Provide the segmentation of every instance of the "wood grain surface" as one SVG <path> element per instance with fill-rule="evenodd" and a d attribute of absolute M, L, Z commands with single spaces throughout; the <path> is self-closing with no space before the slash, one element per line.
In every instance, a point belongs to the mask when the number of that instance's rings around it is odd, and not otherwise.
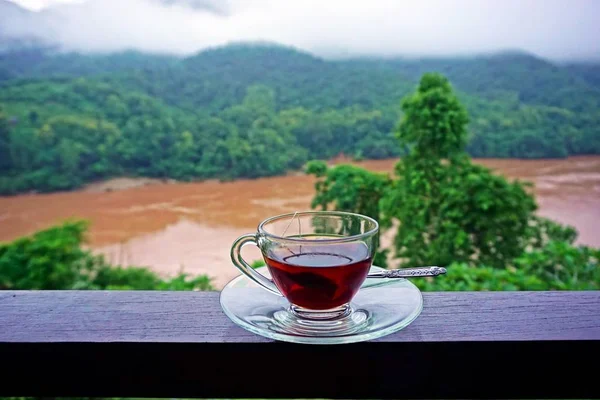
<path fill-rule="evenodd" d="M 585 363 L 600 358 L 600 292 L 482 292 L 424 293 L 424 311 L 410 326 L 399 332 L 374 341 L 346 345 L 314 346 L 275 342 L 248 332 L 234 325 L 221 311 L 217 292 L 75 291 L 0 291 L 0 396 L 173 397 L 252 398 L 600 398 L 596 370 Z"/>

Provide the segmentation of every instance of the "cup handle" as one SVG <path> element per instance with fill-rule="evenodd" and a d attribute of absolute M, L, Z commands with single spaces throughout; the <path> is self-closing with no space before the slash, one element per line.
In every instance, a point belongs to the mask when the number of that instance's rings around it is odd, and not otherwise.
<path fill-rule="evenodd" d="M 232 246 L 230 255 L 233 263 L 242 273 L 255 282 L 270 292 L 279 296 L 282 296 L 273 281 L 269 279 L 257 272 L 242 258 L 241 253 L 242 247 L 248 244 L 253 244 L 258 247 L 256 234 L 245 234 L 235 240 Z"/>

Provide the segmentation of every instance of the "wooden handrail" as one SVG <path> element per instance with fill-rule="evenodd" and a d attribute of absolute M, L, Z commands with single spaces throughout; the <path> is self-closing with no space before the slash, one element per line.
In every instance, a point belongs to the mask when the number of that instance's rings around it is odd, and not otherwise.
<path fill-rule="evenodd" d="M 217 292 L 77 291 L 0 291 L 0 396 L 170 397 L 265 398 L 598 398 L 597 369 L 588 367 L 586 360 L 596 363 L 600 356 L 600 291 L 574 292 L 464 292 L 424 293 L 424 310 L 417 320 L 404 330 L 374 341 L 346 345 L 324 346 L 299 345 L 272 341 L 238 328 L 221 311 Z"/>

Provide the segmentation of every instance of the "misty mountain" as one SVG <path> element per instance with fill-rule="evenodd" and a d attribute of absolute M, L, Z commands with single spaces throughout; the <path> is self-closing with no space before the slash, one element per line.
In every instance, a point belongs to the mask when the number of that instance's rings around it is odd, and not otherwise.
<path fill-rule="evenodd" d="M 171 105 L 196 111 L 200 109 L 214 111 L 229 107 L 242 101 L 248 87 L 256 84 L 268 86 L 276 92 L 278 108 L 299 107 L 315 110 L 346 107 L 354 105 L 369 108 L 373 108 L 392 99 L 398 99 L 412 88 L 411 80 L 390 69 L 378 71 L 366 69 L 359 65 L 329 61 L 288 47 L 258 44 L 236 44 L 207 50 L 182 60 L 180 64 L 168 69 L 128 73 L 124 83 L 133 90 L 142 90 L 150 95 L 159 97 Z"/>
<path fill-rule="evenodd" d="M 591 89 L 587 82 L 578 74 L 573 74 L 571 70 L 533 55 L 522 52 L 514 51 L 481 56 L 445 58 L 397 59 L 381 62 L 376 60 L 371 63 L 389 67 L 415 81 L 424 73 L 434 71 L 446 75 L 456 87 L 465 92 L 475 94 L 480 98 L 493 99 L 516 94 L 518 101 L 527 104 L 536 104 L 561 107 L 578 99 L 572 96 L 582 96 L 587 98 L 586 92 Z M 364 63 L 369 66 L 369 60 Z"/>
<path fill-rule="evenodd" d="M 108 81 L 116 79 L 128 88 L 141 91 L 161 98 L 170 104 L 191 109 L 202 107 L 221 109 L 241 101 L 248 86 L 262 83 L 276 90 L 280 107 L 301 106 L 313 109 L 358 105 L 370 108 L 387 102 L 392 107 L 403 96 L 410 91 L 423 73 L 433 71 L 445 74 L 460 91 L 486 101 L 501 100 L 513 97 L 519 103 L 581 109 L 600 106 L 598 90 L 598 64 L 571 64 L 562 66 L 523 52 L 506 52 L 483 56 L 444 58 L 397 58 L 387 59 L 365 58 L 341 60 L 326 60 L 292 48 L 269 44 L 242 43 L 206 50 L 186 58 L 130 51 L 105 54 L 62 53 L 51 49 L 23 49 L 0 54 L 0 80 L 21 77 L 77 76 L 106 75 Z M 324 90 L 335 95 L 324 98 L 320 92 Z"/>
<path fill-rule="evenodd" d="M 131 77 L 132 87 L 160 97 L 171 104 L 192 109 L 211 105 L 213 99 L 231 98 L 231 103 L 223 103 L 218 107 L 226 107 L 241 101 L 248 85 L 263 84 L 275 89 L 281 107 L 301 106 L 312 109 L 337 108 L 353 105 L 370 108 L 386 105 L 395 108 L 400 98 L 413 89 L 422 74 L 428 72 L 439 72 L 447 76 L 459 91 L 483 101 L 513 101 L 517 104 L 527 104 L 566 108 L 578 111 L 600 108 L 600 91 L 586 82 L 594 75 L 592 71 L 584 78 L 566 68 L 532 55 L 520 52 L 511 52 L 475 57 L 404 59 L 354 59 L 339 61 L 329 61 L 295 49 L 271 45 L 238 44 L 207 50 L 182 60 L 175 70 L 148 70 Z"/>
<path fill-rule="evenodd" d="M 523 52 L 507 52 L 485 56 L 470 57 L 408 59 L 404 58 L 386 59 L 365 58 L 336 61 L 326 60 L 292 48 L 270 44 L 242 43 L 206 50 L 186 58 L 142 53 L 134 51 L 104 54 L 64 53 L 45 48 L 26 48 L 0 54 L 0 80 L 28 77 L 68 77 L 91 76 L 160 98 L 169 104 L 191 110 L 202 109 L 213 112 L 241 102 L 249 86 L 259 84 L 271 87 L 276 93 L 279 107 L 300 106 L 314 110 L 345 107 L 355 105 L 372 109 L 379 106 L 396 107 L 398 100 L 411 90 L 424 72 L 439 72 L 447 76 L 459 91 L 485 102 L 501 101 L 570 109 L 575 112 L 600 108 L 599 69 L 597 64 L 571 64 L 562 66 Z"/>
<path fill-rule="evenodd" d="M 343 153 L 359 158 L 387 158 L 403 154 L 393 135 L 400 116 L 400 100 L 414 90 L 423 72 L 441 72 L 449 78 L 470 115 L 468 152 L 477 157 L 547 158 L 581 154 L 600 154 L 600 91 L 595 85 L 598 69 L 558 65 L 528 54 L 512 52 L 478 57 L 411 59 L 360 59 L 329 61 L 288 47 L 249 43 L 213 48 L 185 58 L 130 52 L 95 54 L 62 53 L 45 49 L 28 49 L 9 52 L 0 57 L 0 120 L 5 114 L 11 130 L 4 152 L 14 158 L 8 166 L 18 179 L 8 179 L 3 190 L 0 178 L 0 192 L 12 193 L 32 189 L 54 190 L 71 188 L 93 179 L 124 174 L 182 179 L 255 177 L 280 174 L 312 158 L 324 159 Z"/>
<path fill-rule="evenodd" d="M 566 64 L 565 69 L 567 70 L 572 74 L 578 76 L 590 85 L 596 88 L 596 89 L 600 89 L 600 62 L 596 63 L 585 62 L 581 63 Z"/>
<path fill-rule="evenodd" d="M 164 68 L 178 63 L 180 59 L 171 56 L 147 54 L 135 51 L 128 51 L 105 54 L 92 54 L 64 53 L 51 47 L 38 45 L 15 49 L 11 51 L 0 52 L 0 81 L 26 77 L 35 77 L 39 78 L 48 77 L 71 77 L 110 74 L 116 72 L 121 72 L 146 69 L 151 70 Z"/>

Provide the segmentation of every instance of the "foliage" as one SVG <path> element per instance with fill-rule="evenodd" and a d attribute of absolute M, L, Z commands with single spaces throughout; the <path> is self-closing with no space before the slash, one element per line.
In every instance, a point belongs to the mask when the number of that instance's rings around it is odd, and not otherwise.
<path fill-rule="evenodd" d="M 518 182 L 509 183 L 505 178 L 491 174 L 490 170 L 472 163 L 465 153 L 467 114 L 444 77 L 434 74 L 425 74 L 416 93 L 402 101 L 404 116 L 399 126 L 398 137 L 401 142 L 410 147 L 410 153 L 396 164 L 397 179 L 382 201 L 384 225 L 389 225 L 392 220 L 399 220 L 398 232 L 394 241 L 397 256 L 409 265 L 448 265 L 453 262 L 488 265 L 494 267 L 502 267 L 515 257 L 521 254 L 528 244 L 527 236 L 530 221 L 536 208 L 535 200 L 525 190 L 525 186 Z"/>
<path fill-rule="evenodd" d="M 450 84 L 446 78 L 438 74 L 424 74 L 414 95 L 406 96 L 402 102 L 403 118 L 399 126 L 397 136 L 401 143 L 412 147 L 409 156 L 413 163 L 422 157 L 433 164 L 437 163 L 443 159 L 454 159 L 455 155 L 463 153 L 467 138 L 467 129 L 468 117 L 466 111 L 452 91 Z"/>
<path fill-rule="evenodd" d="M 515 267 L 538 277 L 545 281 L 548 289 L 567 290 L 600 290 L 600 249 L 595 249 L 584 246 L 574 246 L 568 243 L 560 241 L 552 241 L 541 248 L 525 253 L 514 260 Z"/>
<path fill-rule="evenodd" d="M 99 260 L 91 256 L 80 247 L 86 227 L 86 223 L 79 222 L 75 223 L 69 223 L 38 232 L 32 236 L 18 239 L 11 243 L 0 245 L 0 289 L 30 289 L 43 290 L 73 288 L 90 280 L 89 275 L 96 266 Z"/>
<path fill-rule="evenodd" d="M 4 116 L 0 118 L 0 193 L 8 194 L 29 191 L 51 191 L 75 188 L 93 180 L 120 175 L 167 177 L 183 180 L 214 178 L 251 178 L 281 174 L 287 170 L 300 168 L 307 159 L 325 159 L 344 153 L 357 159 L 404 156 L 409 148 L 397 145 L 393 132 L 400 113 L 395 103 L 408 93 L 424 70 L 445 72 L 458 87 L 458 96 L 471 116 L 471 122 L 451 146 L 464 148 L 477 157 L 562 157 L 572 154 L 600 154 L 600 89 L 596 86 L 598 67 L 557 66 L 530 55 L 509 53 L 486 57 L 452 59 L 327 61 L 285 47 L 257 45 L 233 45 L 205 51 L 184 59 L 131 52 L 100 55 L 58 54 L 32 49 L 0 54 L 0 100 Z M 418 108 L 425 97 L 413 98 L 404 109 Z M 448 117 L 448 124 L 462 124 L 463 113 Z M 415 142 L 415 137 L 403 137 L 404 142 Z"/>
<path fill-rule="evenodd" d="M 190 278 L 189 274 L 181 273 L 174 277 L 169 279 L 163 279 L 148 269 L 137 267 L 116 267 L 108 265 L 104 265 L 97 270 L 94 278 L 90 283 L 89 289 L 122 290 L 212 290 L 210 279 L 205 275 Z"/>
<path fill-rule="evenodd" d="M 311 161 L 307 166 L 306 172 L 319 178 L 315 184 L 316 193 L 310 207 L 328 211 L 330 207 L 335 210 L 355 213 L 365 215 L 378 220 L 380 215 L 380 201 L 391 182 L 390 178 L 385 174 L 371 172 L 355 166 L 342 164 L 329 169 L 323 161 Z M 383 249 L 377 251 L 374 260 L 374 264 L 383 268 L 387 268 L 387 250 Z M 379 233 L 375 242 L 375 248 L 379 250 Z"/>
<path fill-rule="evenodd" d="M 447 267 L 447 274 L 436 278 L 429 278 L 414 280 L 415 285 L 420 289 L 426 291 L 503 291 L 526 290 L 546 290 L 548 285 L 538 277 L 530 274 L 526 271 L 514 268 L 499 269 L 490 267 L 482 266 L 475 267 L 462 263 L 453 263 Z"/>
<path fill-rule="evenodd" d="M 564 242 L 551 242 L 542 249 L 525 253 L 513 261 L 515 265 L 502 269 L 481 266 L 475 267 L 462 263 L 451 264 L 447 269 L 447 274 L 441 277 L 418 280 L 414 282 L 421 290 L 432 291 L 474 291 L 487 290 L 491 291 L 514 290 L 596 290 L 600 289 L 600 250 L 583 246 L 577 247 Z"/>
<path fill-rule="evenodd" d="M 552 242 L 563 242 L 570 245 L 574 243 L 577 237 L 577 231 L 573 227 L 560 224 L 544 217 L 534 216 L 530 222 L 528 237 L 530 247 L 536 249 L 541 248 Z"/>
<path fill-rule="evenodd" d="M 311 203 L 312 209 L 317 207 L 326 211 L 331 204 L 335 210 L 352 212 L 368 216 L 372 218 L 378 218 L 380 213 L 379 203 L 391 181 L 387 174 L 371 172 L 357 166 L 342 164 L 329 168 L 323 161 L 313 161 L 307 165 L 307 173 L 315 175 L 320 178 L 315 184 L 316 194 Z"/>
<path fill-rule="evenodd" d="M 0 94 L 10 100 L 9 108 L 22 116 L 11 130 L 7 147 L 9 166 L 7 173 L 0 181 L 0 193 L 15 193 L 27 190 L 48 191 L 70 189 L 91 181 L 117 175 L 168 177 L 184 180 L 215 177 L 227 178 L 271 176 L 300 167 L 306 159 L 306 150 L 296 145 L 296 139 L 273 110 L 273 92 L 264 87 L 250 87 L 242 105 L 225 109 L 218 117 L 202 118 L 187 115 L 179 110 L 170 108 L 147 96 L 119 91 L 106 84 L 80 79 L 75 82 L 50 85 L 42 84 L 26 84 L 22 87 L 13 87 Z M 47 104 L 55 104 L 54 110 Z"/>
<path fill-rule="evenodd" d="M 0 244 L 0 290 L 21 290 L 25 289 L 42 290 L 89 289 L 156 290 L 211 290 L 210 279 L 204 275 L 189 279 L 188 275 L 181 273 L 172 279 L 164 279 L 146 268 L 134 267 L 114 267 L 106 263 L 103 257 L 93 255 L 82 247 L 87 226 L 86 221 L 68 221 L 61 225 L 42 230 L 30 236 L 18 239 L 10 243 Z"/>

